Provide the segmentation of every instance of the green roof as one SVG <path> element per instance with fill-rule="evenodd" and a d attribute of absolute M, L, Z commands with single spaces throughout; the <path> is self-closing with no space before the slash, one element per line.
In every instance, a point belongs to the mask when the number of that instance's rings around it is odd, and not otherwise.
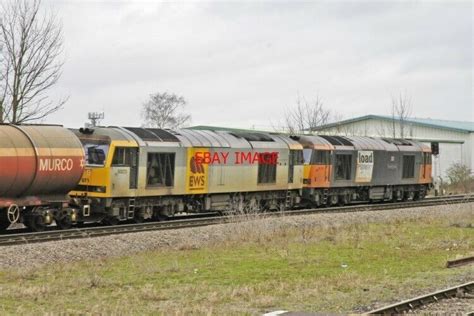
<path fill-rule="evenodd" d="M 443 120 L 427 118 L 407 118 L 406 121 L 407 122 L 422 126 L 455 131 L 467 133 L 474 132 L 474 122 L 464 121 L 459 121 Z M 338 126 L 340 125 L 367 120 L 373 119 L 386 120 L 392 121 L 394 119 L 390 116 L 376 115 L 367 115 L 365 116 L 358 117 L 324 125 L 318 127 L 316 130 L 320 130 Z"/>

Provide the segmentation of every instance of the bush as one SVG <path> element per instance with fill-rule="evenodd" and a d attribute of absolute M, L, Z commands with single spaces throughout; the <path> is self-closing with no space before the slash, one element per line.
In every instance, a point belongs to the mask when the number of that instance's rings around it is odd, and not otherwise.
<path fill-rule="evenodd" d="M 470 191 L 473 181 L 474 183 L 474 178 L 471 174 L 471 170 L 465 165 L 461 163 L 453 163 L 447 171 L 447 176 L 449 180 L 451 185 L 462 188 L 466 193 Z"/>

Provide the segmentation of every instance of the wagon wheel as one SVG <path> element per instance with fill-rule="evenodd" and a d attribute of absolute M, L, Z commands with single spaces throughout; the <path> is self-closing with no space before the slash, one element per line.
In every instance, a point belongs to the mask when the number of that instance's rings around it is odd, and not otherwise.
<path fill-rule="evenodd" d="M 6 230 L 10 225 L 7 214 L 6 209 L 0 209 L 0 232 L 2 232 Z"/>
<path fill-rule="evenodd" d="M 17 222 L 20 216 L 20 209 L 17 204 L 14 204 L 10 205 L 7 211 L 7 217 L 10 223 L 12 224 Z"/>

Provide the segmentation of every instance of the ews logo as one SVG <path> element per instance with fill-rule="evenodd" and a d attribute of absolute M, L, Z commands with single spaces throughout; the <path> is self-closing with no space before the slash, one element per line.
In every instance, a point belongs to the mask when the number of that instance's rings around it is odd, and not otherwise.
<path fill-rule="evenodd" d="M 205 190 L 206 182 L 206 172 L 207 166 L 204 166 L 202 163 L 198 163 L 195 158 L 192 154 L 190 160 L 189 158 L 188 175 L 188 189 L 191 191 L 201 190 Z"/>

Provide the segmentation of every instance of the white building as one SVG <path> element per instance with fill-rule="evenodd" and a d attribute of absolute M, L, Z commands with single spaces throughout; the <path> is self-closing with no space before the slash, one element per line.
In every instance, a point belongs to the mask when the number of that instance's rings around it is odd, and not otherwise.
<path fill-rule="evenodd" d="M 440 155 L 433 160 L 434 165 L 433 170 L 434 177 L 440 175 L 444 177 L 448 168 L 455 162 L 460 162 L 466 165 L 474 172 L 474 122 L 451 121 L 430 119 L 414 118 L 408 118 L 402 124 L 400 120 L 389 116 L 371 115 L 366 116 L 358 117 L 329 124 L 319 127 L 315 132 L 319 134 L 346 135 L 346 136 L 355 135 L 378 137 L 399 138 L 403 137 L 409 139 L 417 140 L 425 143 L 429 145 L 432 142 L 439 142 L 439 147 Z"/>

